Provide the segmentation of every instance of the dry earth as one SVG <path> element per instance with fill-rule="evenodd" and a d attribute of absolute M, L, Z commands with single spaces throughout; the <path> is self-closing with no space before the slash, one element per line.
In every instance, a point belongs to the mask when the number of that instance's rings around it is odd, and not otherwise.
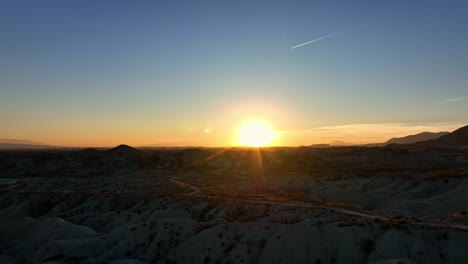
<path fill-rule="evenodd" d="M 468 150 L 412 149 L 395 146 L 370 148 L 347 147 L 316 149 L 312 148 L 232 149 L 134 149 L 124 145 L 110 150 L 2 151 L 0 158 L 0 263 L 468 263 Z"/>

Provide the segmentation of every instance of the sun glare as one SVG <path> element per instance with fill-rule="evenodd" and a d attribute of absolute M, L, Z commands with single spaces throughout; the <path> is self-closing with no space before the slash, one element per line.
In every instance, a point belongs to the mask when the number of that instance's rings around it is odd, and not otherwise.
<path fill-rule="evenodd" d="M 269 145 L 276 135 L 268 126 L 268 125 L 263 122 L 259 121 L 249 121 L 242 126 L 239 131 L 239 144 L 254 147 L 260 147 Z"/>

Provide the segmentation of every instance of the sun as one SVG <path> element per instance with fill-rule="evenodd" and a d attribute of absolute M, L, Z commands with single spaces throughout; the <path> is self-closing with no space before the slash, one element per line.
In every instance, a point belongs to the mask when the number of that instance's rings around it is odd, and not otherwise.
<path fill-rule="evenodd" d="M 269 145 L 276 136 L 274 131 L 272 131 L 266 123 L 262 121 L 248 121 L 240 128 L 239 133 L 239 141 L 240 145 L 244 145 L 252 147 L 260 147 Z"/>

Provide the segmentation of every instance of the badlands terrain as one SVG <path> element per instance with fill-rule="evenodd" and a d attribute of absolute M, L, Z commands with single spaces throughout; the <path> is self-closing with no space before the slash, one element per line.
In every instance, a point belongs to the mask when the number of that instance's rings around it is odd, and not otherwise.
<path fill-rule="evenodd" d="M 240 148 L 138 149 L 123 145 L 110 149 L 44 150 L 0 150 L 0 263 L 468 263 L 468 149 L 430 147 L 423 145 L 390 145 L 383 147 L 278 148 L 246 149 Z"/>

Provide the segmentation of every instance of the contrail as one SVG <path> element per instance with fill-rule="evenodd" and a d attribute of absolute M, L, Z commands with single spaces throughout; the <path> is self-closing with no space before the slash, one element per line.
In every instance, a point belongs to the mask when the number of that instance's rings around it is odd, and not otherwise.
<path fill-rule="evenodd" d="M 324 36 L 307 42 L 291 47 L 290 50 L 315 42 L 331 37 L 335 35 L 341 34 L 342 33 L 346 31 L 348 30 L 345 30 L 340 30 L 340 31 Z M 360 26 L 356 26 L 349 29 L 347 29 L 350 30 L 358 27 Z"/>

